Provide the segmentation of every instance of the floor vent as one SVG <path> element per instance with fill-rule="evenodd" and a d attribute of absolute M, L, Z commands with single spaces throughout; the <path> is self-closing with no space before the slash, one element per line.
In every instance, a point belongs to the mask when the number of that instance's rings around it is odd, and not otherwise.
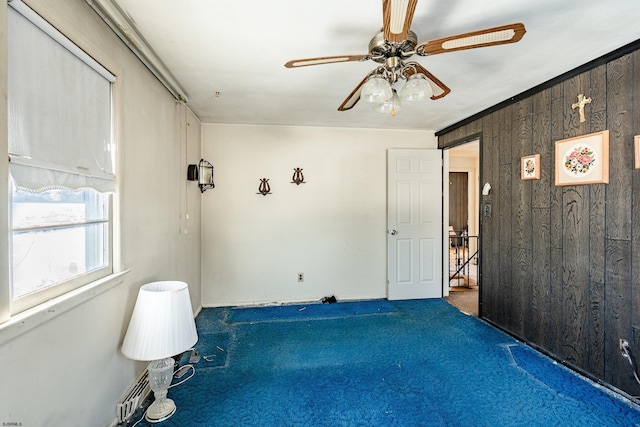
<path fill-rule="evenodd" d="M 148 377 L 148 371 L 145 369 L 140 375 L 135 382 L 126 392 L 123 397 L 118 403 L 116 409 L 119 424 L 122 423 L 129 419 L 143 402 L 146 397 L 150 392 L 150 389 Z"/>

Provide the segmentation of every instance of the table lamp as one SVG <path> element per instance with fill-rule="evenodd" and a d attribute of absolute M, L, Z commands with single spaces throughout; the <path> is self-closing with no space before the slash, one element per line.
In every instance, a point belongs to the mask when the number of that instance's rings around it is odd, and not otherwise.
<path fill-rule="evenodd" d="M 146 412 L 145 418 L 152 423 L 163 421 L 171 417 L 176 410 L 175 402 L 167 398 L 167 392 L 172 380 L 175 362 L 172 357 L 193 347 L 198 339 L 187 283 L 178 281 L 158 281 L 141 286 L 129 325 L 122 346 L 122 353 L 132 360 L 151 361 L 148 366 L 150 388 L 154 393 L 155 399 Z"/>

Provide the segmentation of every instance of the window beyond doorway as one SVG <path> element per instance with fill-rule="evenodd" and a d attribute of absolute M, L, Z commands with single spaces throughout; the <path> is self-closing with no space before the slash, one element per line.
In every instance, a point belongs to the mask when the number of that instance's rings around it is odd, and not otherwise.
<path fill-rule="evenodd" d="M 468 172 L 449 172 L 449 224 L 458 235 L 464 231 L 468 231 L 468 182 L 469 176 Z"/>

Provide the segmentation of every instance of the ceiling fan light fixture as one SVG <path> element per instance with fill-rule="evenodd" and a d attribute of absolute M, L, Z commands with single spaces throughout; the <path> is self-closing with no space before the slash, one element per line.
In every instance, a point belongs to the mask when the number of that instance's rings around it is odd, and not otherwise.
<path fill-rule="evenodd" d="M 380 74 L 377 74 L 370 76 L 362 87 L 360 96 L 363 101 L 371 103 L 384 103 L 390 100 L 393 95 L 392 89 L 388 81 Z"/>
<path fill-rule="evenodd" d="M 390 99 L 386 101 L 381 103 L 377 103 L 373 105 L 373 110 L 380 113 L 386 114 L 390 114 L 393 116 L 402 109 L 402 106 L 400 98 L 397 93 L 395 89 L 393 89 L 393 95 Z"/>
<path fill-rule="evenodd" d="M 400 98 L 403 101 L 421 101 L 429 99 L 433 94 L 432 89 L 425 75 L 421 73 L 415 73 L 409 77 L 403 86 L 400 92 Z"/>

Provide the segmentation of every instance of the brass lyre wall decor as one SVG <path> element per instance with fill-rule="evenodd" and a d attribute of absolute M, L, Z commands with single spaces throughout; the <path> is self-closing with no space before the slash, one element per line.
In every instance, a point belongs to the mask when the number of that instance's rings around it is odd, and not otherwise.
<path fill-rule="evenodd" d="M 268 195 L 266 194 L 271 194 L 270 190 L 270 186 L 268 182 L 269 180 L 265 178 L 261 178 L 263 179 L 260 179 L 260 184 L 258 189 L 259 193 L 256 194 L 261 194 L 264 196 Z"/>
<path fill-rule="evenodd" d="M 302 168 L 294 168 L 294 172 L 291 183 L 295 183 L 297 185 L 304 183 L 304 176 L 302 172 Z"/>

